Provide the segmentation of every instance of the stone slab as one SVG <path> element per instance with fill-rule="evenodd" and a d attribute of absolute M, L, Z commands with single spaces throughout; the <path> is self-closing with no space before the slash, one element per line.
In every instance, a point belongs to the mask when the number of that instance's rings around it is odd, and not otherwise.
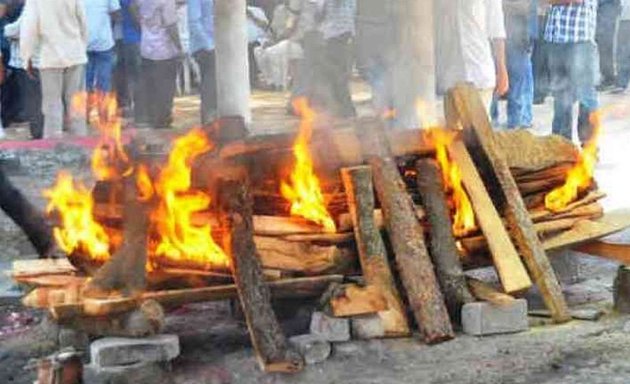
<path fill-rule="evenodd" d="M 351 322 L 352 334 L 354 338 L 359 339 L 369 339 L 380 338 L 385 337 L 385 330 L 381 318 L 377 315 L 370 315 L 357 317 L 352 318 Z"/>
<path fill-rule="evenodd" d="M 163 362 L 172 360 L 177 357 L 180 353 L 179 339 L 177 335 L 160 335 L 146 338 L 126 338 L 110 337 L 97 340 L 90 345 L 91 364 L 101 368 L 136 364 L 141 363 Z"/>
<path fill-rule="evenodd" d="M 83 382 L 87 384 L 170 384 L 174 382 L 165 368 L 160 363 L 138 363 L 133 365 L 114 367 L 99 367 L 92 364 L 83 366 Z"/>
<path fill-rule="evenodd" d="M 306 364 L 315 364 L 323 362 L 331 355 L 332 348 L 330 342 L 327 341 L 317 336 L 310 334 L 306 334 L 304 335 L 294 336 L 289 339 L 290 345 L 298 351 L 302 356 Z"/>
<path fill-rule="evenodd" d="M 464 333 L 475 336 L 481 336 L 497 334 L 514 333 L 529 330 L 527 301 L 523 299 L 518 299 L 512 305 L 506 306 L 496 306 L 486 302 L 477 302 L 465 304 L 462 309 L 462 326 Z"/>
<path fill-rule="evenodd" d="M 310 333 L 323 339 L 330 342 L 341 342 L 350 340 L 350 323 L 349 319 L 332 317 L 322 312 L 313 312 L 311 319 L 310 329 Z"/>

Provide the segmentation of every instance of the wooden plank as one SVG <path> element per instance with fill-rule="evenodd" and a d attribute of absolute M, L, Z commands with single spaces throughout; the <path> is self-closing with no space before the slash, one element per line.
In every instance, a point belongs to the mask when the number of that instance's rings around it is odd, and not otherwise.
<path fill-rule="evenodd" d="M 473 295 L 479 300 L 486 301 L 498 306 L 508 306 L 514 303 L 515 299 L 511 296 L 505 293 L 501 292 L 491 285 L 475 278 L 467 277 L 467 282 L 470 289 Z"/>
<path fill-rule="evenodd" d="M 342 288 L 340 293 L 331 298 L 330 303 L 333 316 L 338 317 L 345 317 L 358 316 L 382 313 L 388 310 L 388 305 L 387 300 L 383 297 L 381 289 L 375 286 L 360 287 L 356 285 L 349 285 Z M 397 336 L 402 336 L 398 334 Z"/>
<path fill-rule="evenodd" d="M 606 213 L 603 217 L 597 220 L 584 220 L 579 222 L 570 230 L 553 237 L 548 238 L 544 242 L 545 249 L 548 251 L 556 250 L 568 247 L 573 247 L 614 234 L 630 227 L 630 209 L 622 209 Z"/>
<path fill-rule="evenodd" d="M 461 169 L 462 181 L 471 201 L 477 222 L 487 240 L 489 249 L 493 259 L 495 267 L 503 288 L 508 293 L 518 292 L 530 288 L 532 283 L 527 271 L 516 249 L 513 244 L 501 218 L 491 199 L 485 186 L 463 142 L 459 141 L 454 141 L 449 148 L 449 153 L 453 161 Z"/>
<path fill-rule="evenodd" d="M 9 273 L 13 276 L 32 276 L 69 273 L 75 273 L 76 269 L 67 259 L 63 258 L 64 259 L 46 259 L 24 260 L 16 260 L 12 262 L 12 269 Z"/>
<path fill-rule="evenodd" d="M 351 219 L 354 230 L 361 266 L 366 282 L 377 289 L 387 302 L 387 309 L 379 312 L 378 316 L 383 326 L 386 337 L 397 337 L 408 336 L 411 332 L 406 316 L 406 312 L 390 268 L 387 252 L 376 221 L 374 194 L 371 168 L 363 166 L 352 168 L 342 168 L 341 173 L 347 196 Z"/>
<path fill-rule="evenodd" d="M 543 246 L 535 230 L 529 213 L 508 166 L 506 156 L 495 143 L 492 128 L 485 108 L 476 89 L 469 85 L 459 85 L 450 91 L 447 97 L 451 98 L 464 128 L 464 139 L 478 167 L 486 171 L 484 179 L 486 186 L 492 186 L 491 194 L 499 210 L 507 220 L 509 230 L 515 243 L 527 265 L 533 279 L 540 290 L 546 305 L 553 315 L 553 320 L 559 323 L 569 321 L 571 317 L 559 283 L 548 259 Z"/>
<path fill-rule="evenodd" d="M 626 265 L 630 265 L 630 244 L 609 243 L 599 240 L 580 245 L 574 248 L 574 250 L 580 252 L 599 257 L 619 262 Z"/>

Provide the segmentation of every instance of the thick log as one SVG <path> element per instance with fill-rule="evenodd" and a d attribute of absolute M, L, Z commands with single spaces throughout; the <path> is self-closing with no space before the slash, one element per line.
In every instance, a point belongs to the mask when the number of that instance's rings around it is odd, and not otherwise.
<path fill-rule="evenodd" d="M 249 331 L 251 340 L 261 369 L 266 372 L 293 372 L 300 371 L 304 364 L 300 355 L 289 349 L 288 342 L 278 322 L 271 305 L 271 293 L 269 289 L 264 283 L 264 277 L 254 241 L 253 234 L 253 208 L 247 179 L 242 175 L 238 175 L 233 179 L 223 179 L 219 186 L 219 204 L 221 212 L 222 227 L 226 229 L 226 235 L 224 241 L 224 248 L 231 258 L 235 280 L 241 305 Z"/>
<path fill-rule="evenodd" d="M 330 300 L 330 304 L 333 316 L 338 317 L 347 317 L 367 315 L 387 312 L 388 308 L 387 301 L 378 287 L 371 285 L 365 287 L 361 287 L 352 284 L 340 288 Z"/>
<path fill-rule="evenodd" d="M 416 217 L 413 202 L 405 191 L 405 187 L 394 161 L 390 158 L 373 157 L 369 161 L 372 167 L 374 176 L 374 182 L 381 205 L 388 234 L 394 250 L 399 273 L 423 340 L 428 343 L 435 343 L 451 339 L 454 335 L 450 320 L 428 251 L 425 244 L 423 230 Z"/>
<path fill-rule="evenodd" d="M 487 283 L 477 279 L 469 277 L 467 277 L 467 282 L 470 289 L 474 297 L 480 300 L 486 301 L 498 306 L 508 306 L 514 303 L 515 299 L 511 296 L 505 293 L 499 291 L 494 287 Z"/>
<path fill-rule="evenodd" d="M 462 305 L 474 300 L 468 288 L 459 256 L 452 230 L 453 223 L 446 202 L 445 188 L 438 163 L 431 159 L 421 159 L 415 164 L 418 172 L 418 187 L 427 216 L 430 227 L 430 234 L 429 238 L 430 252 L 451 318 L 458 323 L 460 318 Z"/>
<path fill-rule="evenodd" d="M 467 146 L 475 156 L 475 162 L 479 168 L 485 171 L 484 181 L 487 186 L 493 186 L 491 193 L 496 205 L 506 218 L 510 232 L 515 243 L 528 267 L 534 281 L 540 290 L 546 305 L 553 315 L 554 321 L 559 323 L 569 321 L 571 317 L 559 283 L 548 259 L 543 246 L 535 231 L 531 218 L 515 181 L 511 173 L 504 152 L 495 144 L 492 128 L 485 109 L 476 90 L 468 85 L 459 85 L 446 96 L 452 99 L 464 129 L 464 137 Z"/>
<path fill-rule="evenodd" d="M 362 270 L 367 284 L 376 288 L 385 299 L 388 308 L 378 313 L 386 337 L 404 337 L 411 333 L 403 305 L 389 263 L 386 249 L 381 236 L 381 232 L 375 220 L 376 215 L 374 209 L 375 202 L 371 168 L 363 166 L 352 168 L 342 168 L 341 173 L 347 196 L 349 208 Z"/>
<path fill-rule="evenodd" d="M 487 240 L 494 264 L 504 289 L 508 293 L 521 291 L 531 287 L 532 282 L 510 237 L 499 214 L 496 209 L 480 176 L 464 144 L 460 141 L 455 141 L 449 148 L 449 153 L 456 165 L 460 168 L 463 184 L 470 198 L 476 216 L 476 220 Z"/>
<path fill-rule="evenodd" d="M 119 292 L 127 296 L 132 296 L 141 293 L 146 287 L 146 273 L 145 268 L 147 261 L 148 240 L 150 221 L 151 201 L 144 202 L 139 200 L 140 195 L 136 182 L 136 171 L 124 178 L 124 213 L 123 244 L 106 264 L 101 267 L 87 286 L 84 294 L 91 297 L 108 296 L 115 292 Z"/>

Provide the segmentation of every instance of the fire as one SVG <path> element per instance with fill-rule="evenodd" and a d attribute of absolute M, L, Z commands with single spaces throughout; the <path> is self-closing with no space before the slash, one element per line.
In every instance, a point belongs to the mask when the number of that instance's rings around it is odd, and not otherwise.
<path fill-rule="evenodd" d="M 432 129 L 430 135 L 436 147 L 436 158 L 442 171 L 444 185 L 451 190 L 455 207 L 455 212 L 453 222 L 453 233 L 457 236 L 464 236 L 476 228 L 475 215 L 469 198 L 462 184 L 461 175 L 461 171 L 449 158 L 447 149 L 454 138 L 453 134 L 441 129 Z"/>
<path fill-rule="evenodd" d="M 301 217 L 322 226 L 326 232 L 336 233 L 336 226 L 327 208 L 318 177 L 314 173 L 312 157 L 308 146 L 312 136 L 313 125 L 316 115 L 308 104 L 307 100 L 302 98 L 294 101 L 294 108 L 301 117 L 298 137 L 293 148 L 295 159 L 295 165 L 289 182 L 282 182 L 281 187 L 281 195 L 291 203 L 291 215 Z"/>
<path fill-rule="evenodd" d="M 110 258 L 109 248 L 110 240 L 103 227 L 96 222 L 92 214 L 94 204 L 91 193 L 83 184 L 75 182 L 70 174 L 62 171 L 58 176 L 56 183 L 52 188 L 44 191 L 44 195 L 49 201 L 46 210 L 48 214 L 58 212 L 62 226 L 54 228 L 54 236 L 59 247 L 68 254 L 78 251 L 97 261 L 106 261 Z"/>
<path fill-rule="evenodd" d="M 155 252 L 157 257 L 163 257 L 177 261 L 190 261 L 208 266 L 229 266 L 229 258 L 215 242 L 212 237 L 212 230 L 209 224 L 198 226 L 193 225 L 192 218 L 194 214 L 209 209 L 211 202 L 210 196 L 201 191 L 191 189 L 191 167 L 196 157 L 213 149 L 213 145 L 202 130 L 194 129 L 186 135 L 179 138 L 175 141 L 166 166 L 161 172 L 155 185 L 155 191 L 159 198 L 160 202 L 152 218 L 157 228 L 159 239 Z"/>
<path fill-rule="evenodd" d="M 590 186 L 593 178 L 595 166 L 597 162 L 599 137 L 601 133 L 601 118 L 599 112 L 593 112 L 590 117 L 590 121 L 594 128 L 593 135 L 585 145 L 579 156 L 577 164 L 568 173 L 564 185 L 547 194 L 545 198 L 545 205 L 548 210 L 553 211 L 559 211 L 565 208 L 567 205 L 576 200 L 580 191 Z"/>

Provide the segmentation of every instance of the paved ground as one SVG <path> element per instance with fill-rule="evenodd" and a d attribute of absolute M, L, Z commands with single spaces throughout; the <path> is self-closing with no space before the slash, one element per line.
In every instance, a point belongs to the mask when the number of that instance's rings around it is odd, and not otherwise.
<path fill-rule="evenodd" d="M 188 306 L 169 317 L 169 330 L 182 335 L 183 355 L 175 362 L 172 376 L 176 383 L 428 383 L 630 383 L 630 319 L 611 314 L 611 285 L 617 265 L 586 256 L 580 259 L 584 279 L 578 284 L 564 287 L 572 307 L 597 307 L 609 313 L 599 322 L 574 322 L 561 326 L 549 326 L 542 320 L 532 318 L 533 330 L 522 334 L 483 338 L 460 336 L 456 340 L 437 346 L 423 346 L 416 339 L 355 342 L 342 346 L 327 363 L 310 367 L 297 376 L 262 375 L 256 367 L 243 324 L 231 318 L 223 304 Z M 37 205 L 44 206 L 41 190 L 50 185 L 57 171 L 62 168 L 70 169 L 76 175 L 88 175 L 86 169 L 90 140 L 73 141 L 69 139 L 60 143 L 0 142 L 0 156 L 11 159 L 3 163 L 13 167 L 12 178 Z M 0 383 L 33 383 L 33 371 L 22 371 L 28 359 L 40 356 L 54 348 L 51 326 L 40 324 L 41 313 L 0 304 Z M 629 207 L 630 203 L 626 197 L 630 182 L 625 168 L 630 162 L 630 153 L 627 149 L 630 137 L 630 96 L 602 95 L 605 106 L 604 131 L 601 143 L 601 160 L 597 170 L 597 178 L 601 188 L 610 194 L 604 203 L 607 209 Z M 295 128 L 295 119 L 286 118 L 284 94 L 256 93 L 253 97 L 255 131 L 261 133 Z M 24 238 L 4 216 L 0 216 L 0 262 L 33 256 L 33 252 Z M 196 124 L 197 102 L 194 96 L 177 100 L 176 127 L 180 131 Z M 549 104 L 535 107 L 536 122 L 533 130 L 538 134 L 549 134 L 552 108 Z M 368 94 L 362 86 L 356 85 L 355 94 L 361 115 L 369 111 Z M 306 319 L 298 317 L 286 325 L 288 334 L 303 333 Z M 24 128 L 9 128 L 10 139 L 26 138 Z M 622 234 L 616 239 L 630 241 L 630 235 Z M 136 134 L 156 136 L 155 132 L 143 131 Z"/>

